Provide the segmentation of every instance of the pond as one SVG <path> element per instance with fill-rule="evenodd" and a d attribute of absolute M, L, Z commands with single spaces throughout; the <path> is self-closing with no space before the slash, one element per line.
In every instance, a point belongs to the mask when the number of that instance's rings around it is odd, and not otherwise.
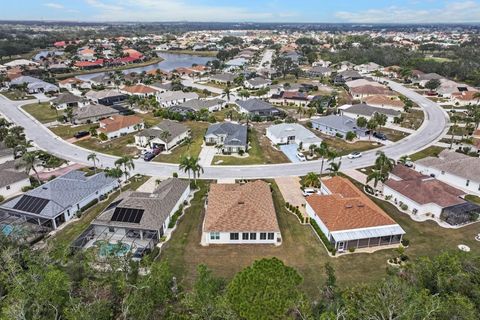
<path fill-rule="evenodd" d="M 144 71 L 148 71 L 154 69 L 160 69 L 164 71 L 171 71 L 177 68 L 182 67 L 191 67 L 193 64 L 204 65 L 215 58 L 209 57 L 186 54 L 176 54 L 161 52 L 156 54 L 164 60 L 158 63 L 142 67 L 136 67 L 121 71 L 125 74 L 133 72 L 140 73 Z M 99 73 L 95 73 L 83 75 L 76 77 L 83 80 L 87 80 L 105 73 L 101 72 Z"/>

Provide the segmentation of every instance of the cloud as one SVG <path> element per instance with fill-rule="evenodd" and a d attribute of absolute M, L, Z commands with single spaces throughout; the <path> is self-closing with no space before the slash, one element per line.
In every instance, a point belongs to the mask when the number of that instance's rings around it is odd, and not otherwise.
<path fill-rule="evenodd" d="M 265 11 L 258 11 L 249 9 L 238 5 L 232 6 L 222 6 L 200 5 L 194 3 L 190 3 L 185 0 L 125 0 L 118 3 L 122 4 L 114 4 L 110 1 L 104 0 L 84 0 L 89 5 L 99 11 L 93 18 L 97 20 L 112 21 L 180 21 L 184 20 L 197 21 L 280 21 L 286 17 L 292 18 L 298 15 L 294 12 L 283 12 L 270 9 Z"/>
<path fill-rule="evenodd" d="M 56 3 L 44 3 L 43 5 L 50 8 L 57 9 L 64 9 L 64 6 L 62 4 Z"/>
<path fill-rule="evenodd" d="M 378 9 L 369 9 L 355 12 L 351 11 L 340 11 L 335 13 L 335 16 L 343 22 L 374 23 L 455 23 L 460 22 L 467 23 L 480 21 L 480 4 L 475 1 L 457 1 L 448 3 L 443 8 L 419 9 L 394 6 Z"/>

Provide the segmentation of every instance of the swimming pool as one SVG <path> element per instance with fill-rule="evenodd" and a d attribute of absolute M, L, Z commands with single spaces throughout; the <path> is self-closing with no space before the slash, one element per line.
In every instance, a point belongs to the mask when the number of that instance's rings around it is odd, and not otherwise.
<path fill-rule="evenodd" d="M 118 257 L 125 256 L 131 250 L 131 246 L 129 244 L 120 242 L 121 243 L 111 243 L 104 241 L 96 241 L 95 244 L 99 249 L 99 255 L 103 257 L 108 256 L 110 256 L 114 255 Z"/>
<path fill-rule="evenodd" d="M 10 225 L 1 225 L 0 228 L 3 234 L 3 235 L 8 237 L 14 230 L 14 227 Z"/>

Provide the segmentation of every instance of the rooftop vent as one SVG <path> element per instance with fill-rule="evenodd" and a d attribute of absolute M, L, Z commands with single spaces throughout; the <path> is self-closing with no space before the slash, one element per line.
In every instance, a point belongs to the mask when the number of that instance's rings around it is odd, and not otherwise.
<path fill-rule="evenodd" d="M 348 209 L 353 208 L 353 205 L 349 204 L 346 204 L 345 207 L 346 208 Z"/>
<path fill-rule="evenodd" d="M 239 200 L 238 203 L 240 205 L 242 205 L 246 203 L 242 200 Z"/>

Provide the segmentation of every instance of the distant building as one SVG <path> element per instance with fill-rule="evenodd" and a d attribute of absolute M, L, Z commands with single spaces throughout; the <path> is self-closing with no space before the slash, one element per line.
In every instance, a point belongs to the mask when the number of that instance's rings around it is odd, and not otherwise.
<path fill-rule="evenodd" d="M 121 136 L 141 130 L 144 128 L 144 123 L 143 119 L 135 115 L 130 115 L 126 116 L 120 115 L 114 115 L 110 117 L 99 121 L 99 127 L 97 130 L 97 134 L 104 134 L 110 139 L 117 138 Z"/>
<path fill-rule="evenodd" d="M 219 123 L 211 124 L 208 129 L 205 135 L 205 140 L 206 144 L 212 144 L 221 146 L 221 151 L 224 153 L 238 153 L 241 149 L 244 153 L 248 149 L 247 128 L 246 126 L 229 122 Z"/>

